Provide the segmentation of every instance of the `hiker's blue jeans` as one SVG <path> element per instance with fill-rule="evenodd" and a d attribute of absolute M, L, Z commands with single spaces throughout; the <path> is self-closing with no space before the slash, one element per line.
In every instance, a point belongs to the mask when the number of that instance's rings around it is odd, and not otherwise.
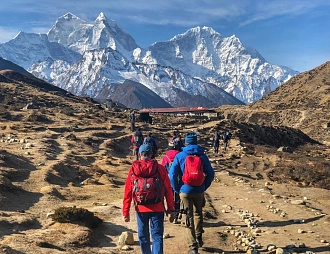
<path fill-rule="evenodd" d="M 163 254 L 163 244 L 164 222 L 164 212 L 136 212 L 137 223 L 138 227 L 138 236 L 142 253 L 143 254 Z M 152 248 L 150 248 L 150 233 L 152 238 Z"/>

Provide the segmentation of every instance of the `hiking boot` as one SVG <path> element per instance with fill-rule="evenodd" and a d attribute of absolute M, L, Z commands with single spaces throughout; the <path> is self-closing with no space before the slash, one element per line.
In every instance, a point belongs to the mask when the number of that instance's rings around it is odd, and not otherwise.
<path fill-rule="evenodd" d="M 197 242 L 200 248 L 201 247 L 202 247 L 204 243 L 202 239 L 202 236 L 198 236 L 200 237 L 197 237 Z"/>
<path fill-rule="evenodd" d="M 188 254 L 198 254 L 198 249 L 196 248 L 192 249 L 191 248 L 188 252 Z"/>

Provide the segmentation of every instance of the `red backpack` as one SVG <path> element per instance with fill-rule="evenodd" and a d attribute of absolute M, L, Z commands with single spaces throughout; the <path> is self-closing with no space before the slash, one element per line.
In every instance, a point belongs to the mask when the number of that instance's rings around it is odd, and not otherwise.
<path fill-rule="evenodd" d="M 196 155 L 188 155 L 186 158 L 185 162 L 184 171 L 182 178 L 183 183 L 195 187 L 201 186 L 204 182 L 205 176 L 203 172 L 203 167 L 202 162 L 200 157 Z"/>
<path fill-rule="evenodd" d="M 163 201 L 165 192 L 163 180 L 161 178 L 158 168 L 158 162 L 151 164 L 152 168 L 149 175 L 144 175 L 142 176 L 136 172 L 134 172 L 134 167 L 132 170 L 133 194 L 133 200 L 135 205 L 146 205 L 155 204 Z"/>

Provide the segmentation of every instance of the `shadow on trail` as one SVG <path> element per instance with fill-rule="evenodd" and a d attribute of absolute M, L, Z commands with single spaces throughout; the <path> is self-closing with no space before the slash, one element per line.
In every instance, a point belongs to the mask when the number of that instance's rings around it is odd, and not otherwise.
<path fill-rule="evenodd" d="M 24 213 L 10 214 L 9 214 L 2 212 L 4 218 L 0 220 L 0 237 L 1 237 L 19 232 L 22 234 L 26 234 L 23 232 L 26 231 L 33 229 L 41 229 L 42 227 L 41 223 L 36 219 L 38 218 L 32 218 L 26 217 Z M 7 216 L 8 220 L 7 222 L 6 218 Z"/>
<path fill-rule="evenodd" d="M 205 228 L 208 227 L 217 227 L 224 226 L 228 225 L 226 223 L 222 221 L 214 222 L 209 222 L 204 220 L 203 225 Z"/>
<path fill-rule="evenodd" d="M 31 207 L 38 203 L 43 194 L 35 192 L 31 192 L 20 189 L 15 189 L 15 190 L 8 192 L 3 193 L 2 195 L 3 197 L 0 203 L 1 210 L 6 211 L 14 211 L 27 210 Z"/>
<path fill-rule="evenodd" d="M 244 174 L 231 171 L 226 170 L 228 171 L 226 172 L 228 172 L 230 176 L 238 176 L 251 179 L 252 180 L 258 180 L 258 178 L 255 178 L 248 174 Z"/>
<path fill-rule="evenodd" d="M 279 249 L 279 247 L 282 248 L 284 251 L 284 253 L 307 253 L 307 251 L 311 253 L 330 253 L 330 246 L 326 246 L 312 247 L 301 247 L 287 248 L 284 246 L 282 247 L 278 246 Z M 260 251 L 260 252 L 269 253 L 269 251 L 265 249 L 261 250 Z M 226 252 L 226 254 L 229 254 L 229 252 Z M 232 253 L 231 251 L 230 253 Z"/>
<path fill-rule="evenodd" d="M 203 247 L 201 248 L 204 252 L 215 253 L 223 253 L 223 250 L 219 248 L 209 247 Z M 238 253 L 240 252 L 235 252 Z M 227 251 L 226 253 L 228 253 Z"/>
<path fill-rule="evenodd" d="M 318 247 L 310 248 L 306 247 L 308 248 L 303 248 L 304 251 L 310 251 L 314 253 L 317 253 L 321 252 L 326 253 L 330 253 L 330 246 L 320 246 Z"/>
<path fill-rule="evenodd" d="M 294 224 L 298 224 L 293 220 L 289 220 L 285 221 L 265 221 L 259 224 L 260 226 L 271 227 L 280 227 L 289 225 Z M 306 219 L 305 219 L 303 224 L 304 224 L 316 221 L 324 217 L 324 215 L 323 215 L 315 217 Z"/>
<path fill-rule="evenodd" d="M 120 236 L 122 232 L 128 231 L 133 233 L 137 232 L 128 228 L 124 226 L 111 223 L 112 222 L 103 222 L 95 231 L 95 239 L 97 239 L 96 244 L 96 246 L 101 247 L 116 247 L 118 242 L 114 241 L 113 237 L 118 237 Z M 139 246 L 139 242 L 135 240 L 134 245 L 134 247 Z"/>

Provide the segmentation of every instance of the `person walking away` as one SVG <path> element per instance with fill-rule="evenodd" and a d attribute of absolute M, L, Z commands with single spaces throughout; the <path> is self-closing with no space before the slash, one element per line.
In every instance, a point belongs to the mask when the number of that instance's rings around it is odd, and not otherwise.
<path fill-rule="evenodd" d="M 228 146 L 229 140 L 231 139 L 232 135 L 229 131 L 225 131 L 223 135 L 224 147 L 224 149 L 225 151 Z"/>
<path fill-rule="evenodd" d="M 189 247 L 189 254 L 194 254 L 198 253 L 198 248 L 203 246 L 202 233 L 203 235 L 203 215 L 202 210 L 205 203 L 204 193 L 210 186 L 214 178 L 214 171 L 208 158 L 204 151 L 204 148 L 197 144 L 197 134 L 194 132 L 190 132 L 186 134 L 185 141 L 185 146 L 182 151 L 176 155 L 170 169 L 169 174 L 171 185 L 175 192 L 180 194 L 186 216 L 186 227 L 187 239 Z"/>
<path fill-rule="evenodd" d="M 174 140 L 170 140 L 170 141 L 168 144 L 168 150 L 163 158 L 162 157 L 161 165 L 163 165 L 167 171 L 168 172 L 175 157 L 180 151 L 179 152 L 178 147 Z M 174 199 L 174 208 L 173 223 L 178 223 L 178 221 L 180 213 L 180 197 L 178 193 L 176 193 L 172 188 Z"/>
<path fill-rule="evenodd" d="M 125 185 L 122 213 L 125 222 L 130 222 L 130 208 L 132 200 L 134 201 L 138 230 L 138 236 L 142 254 L 163 254 L 164 214 L 165 210 L 164 199 L 165 196 L 167 207 L 167 212 L 171 213 L 174 209 L 173 195 L 171 191 L 168 191 L 171 187 L 166 169 L 154 159 L 151 158 L 152 154 L 152 148 L 148 145 L 144 144 L 140 146 L 139 151 L 140 160 L 133 161 L 132 165 L 129 170 Z M 151 232 L 152 244 L 152 248 L 150 248 L 150 234 Z"/>
<path fill-rule="evenodd" d="M 131 111 L 130 116 L 129 114 L 130 128 L 132 132 L 135 130 L 135 116 L 134 111 Z"/>
<path fill-rule="evenodd" d="M 218 154 L 220 142 L 220 135 L 218 131 L 215 131 L 213 139 L 213 143 L 214 153 Z"/>
<path fill-rule="evenodd" d="M 183 147 L 185 146 L 181 136 L 181 134 L 178 134 L 177 138 L 176 139 L 176 144 L 179 151 L 182 151 Z"/>
<path fill-rule="evenodd" d="M 145 137 L 143 143 L 146 144 L 150 145 L 151 146 L 153 151 L 152 158 L 155 158 L 157 154 L 158 148 L 157 143 L 154 137 L 153 137 L 151 132 L 149 132 L 147 137 Z"/>
<path fill-rule="evenodd" d="M 178 150 L 181 151 L 183 150 L 181 149 L 185 146 L 184 145 L 181 135 L 178 131 L 174 131 L 173 134 L 172 138 L 171 140 L 175 142 L 176 145 Z"/>
<path fill-rule="evenodd" d="M 131 140 L 132 145 L 133 143 L 133 155 L 134 155 L 137 157 L 134 159 L 138 160 L 139 156 L 137 155 L 139 154 L 138 152 L 140 147 L 143 143 L 143 135 L 141 129 L 142 128 L 138 128 L 133 134 Z"/>

